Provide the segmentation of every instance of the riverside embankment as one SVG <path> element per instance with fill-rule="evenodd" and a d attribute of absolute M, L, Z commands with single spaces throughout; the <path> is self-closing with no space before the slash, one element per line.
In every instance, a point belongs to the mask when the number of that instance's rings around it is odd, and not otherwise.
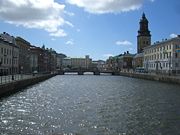
<path fill-rule="evenodd" d="M 138 73 L 134 73 L 122 72 L 118 74 L 121 76 L 123 76 L 136 78 L 150 80 L 163 82 L 168 83 L 179 84 L 180 86 L 180 76 L 174 76 L 162 75 L 150 74 Z"/>
<path fill-rule="evenodd" d="M 21 90 L 24 88 L 35 84 L 50 78 L 56 75 L 53 74 L 49 74 L 51 75 L 46 75 L 34 76 L 30 78 L 23 79 L 9 82 L 10 83 L 1 84 L 0 87 L 0 97 L 4 96 L 5 95 L 11 94 Z"/>

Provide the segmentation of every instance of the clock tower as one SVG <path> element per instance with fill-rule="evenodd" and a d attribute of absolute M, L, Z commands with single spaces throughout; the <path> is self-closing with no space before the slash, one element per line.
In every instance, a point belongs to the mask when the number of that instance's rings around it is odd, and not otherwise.
<path fill-rule="evenodd" d="M 145 46 L 146 47 L 151 45 L 151 36 L 150 32 L 148 28 L 148 21 L 145 15 L 145 13 L 143 13 L 142 18 L 141 18 L 139 23 L 140 27 L 138 31 L 137 42 L 137 53 L 142 53 Z"/>

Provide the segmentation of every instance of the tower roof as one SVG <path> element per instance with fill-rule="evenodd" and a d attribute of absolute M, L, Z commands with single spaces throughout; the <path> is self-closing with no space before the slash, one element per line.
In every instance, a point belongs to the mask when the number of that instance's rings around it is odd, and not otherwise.
<path fill-rule="evenodd" d="M 146 18 L 145 13 L 143 11 L 142 18 Z"/>
<path fill-rule="evenodd" d="M 143 11 L 142 17 L 140 22 L 148 22 L 147 18 L 146 17 L 144 12 Z"/>

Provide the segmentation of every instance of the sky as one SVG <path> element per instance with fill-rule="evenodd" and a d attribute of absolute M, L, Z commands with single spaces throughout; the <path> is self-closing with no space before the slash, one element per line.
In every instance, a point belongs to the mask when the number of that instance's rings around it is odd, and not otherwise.
<path fill-rule="evenodd" d="M 139 28 L 139 22 L 143 12 L 145 13 L 147 18 L 149 21 L 149 30 L 151 31 L 152 39 L 152 43 L 166 38 L 170 38 L 174 37 L 180 33 L 180 0 L 0 0 L 0 33 L 6 32 L 15 37 L 19 36 L 30 42 L 33 45 L 41 47 L 43 44 L 48 48 L 53 48 L 56 52 L 65 54 L 70 57 L 85 57 L 85 55 L 89 55 L 93 60 L 106 59 L 110 56 L 115 56 L 127 51 L 131 53 L 137 53 L 137 32 Z"/>

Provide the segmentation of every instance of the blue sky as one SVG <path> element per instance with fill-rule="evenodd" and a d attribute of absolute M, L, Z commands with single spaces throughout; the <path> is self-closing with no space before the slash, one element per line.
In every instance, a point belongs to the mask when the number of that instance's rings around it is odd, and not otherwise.
<path fill-rule="evenodd" d="M 137 32 L 139 28 L 139 21 L 144 11 L 149 21 L 149 26 L 152 36 L 152 43 L 165 38 L 169 38 L 178 34 L 180 34 L 180 1 L 178 0 L 45 0 L 47 1 L 41 0 L 0 0 L 0 31 L 1 33 L 5 31 L 14 36 L 19 36 L 25 39 L 34 45 L 39 46 L 45 45 L 46 47 L 55 49 L 58 53 L 63 53 L 71 57 L 83 57 L 88 55 L 95 60 L 102 59 L 107 59 L 111 55 L 117 55 L 126 51 L 130 51 L 130 53 L 136 53 L 136 47 L 137 45 L 136 40 Z"/>

